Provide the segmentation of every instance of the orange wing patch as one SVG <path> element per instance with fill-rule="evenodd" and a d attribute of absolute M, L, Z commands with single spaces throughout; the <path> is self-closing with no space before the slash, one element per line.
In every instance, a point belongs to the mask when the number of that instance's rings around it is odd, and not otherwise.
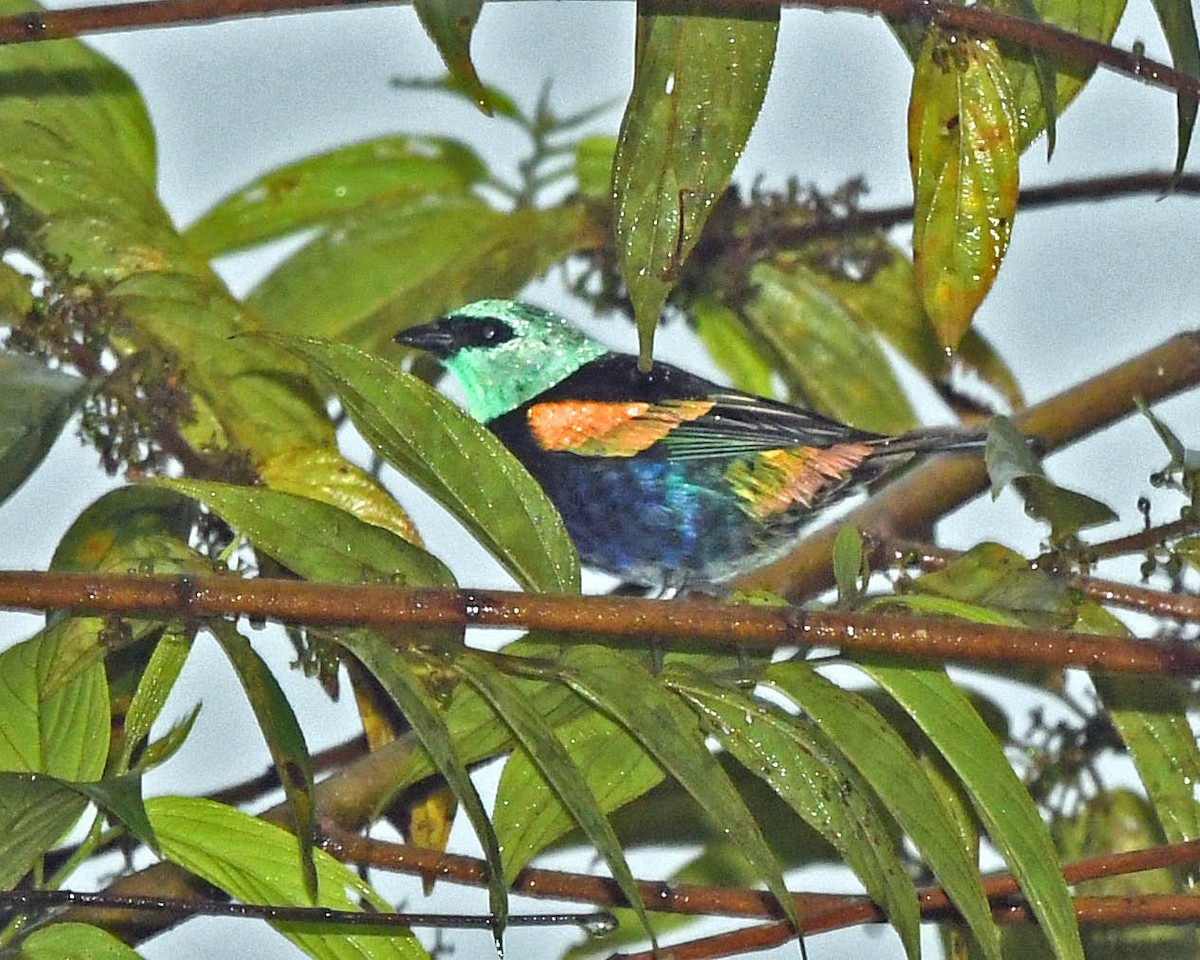
<path fill-rule="evenodd" d="M 731 465 L 725 476 L 739 496 L 745 501 L 742 506 L 747 513 L 761 520 L 784 512 L 798 504 L 805 507 L 813 507 L 823 492 L 841 485 L 852 471 L 870 455 L 873 447 L 864 443 L 846 443 L 829 448 L 799 447 L 766 451 L 749 460 L 740 460 Z"/>
<path fill-rule="evenodd" d="M 714 402 L 707 400 L 683 400 L 656 404 L 635 401 L 616 403 L 580 401 L 547 402 L 530 407 L 527 414 L 528 424 L 537 442 L 546 450 L 566 451 L 587 456 L 609 456 L 630 457 L 648 448 L 666 436 L 681 423 L 697 419 L 713 408 Z"/>

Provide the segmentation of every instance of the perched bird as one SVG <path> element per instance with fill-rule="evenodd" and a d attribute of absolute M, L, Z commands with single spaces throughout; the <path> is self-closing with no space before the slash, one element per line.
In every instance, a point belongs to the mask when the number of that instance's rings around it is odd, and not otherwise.
<path fill-rule="evenodd" d="M 430 324 L 403 330 L 394 337 L 398 343 L 432 353 L 462 385 L 469 413 L 486 425 L 536 478 L 559 511 L 584 564 L 627 581 L 660 588 L 714 584 L 783 555 L 815 511 L 913 455 L 983 447 L 984 434 L 934 428 L 893 437 L 861 431 L 807 410 L 717 385 L 672 365 L 659 362 L 643 373 L 635 356 L 611 352 L 558 316 L 522 302 L 490 299 L 474 302 Z"/>

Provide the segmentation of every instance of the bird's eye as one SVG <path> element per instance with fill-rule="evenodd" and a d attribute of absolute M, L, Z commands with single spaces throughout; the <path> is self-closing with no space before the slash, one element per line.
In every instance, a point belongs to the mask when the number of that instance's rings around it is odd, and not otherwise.
<path fill-rule="evenodd" d="M 512 339 L 514 335 L 513 329 L 505 322 L 496 318 L 484 318 L 483 320 L 475 321 L 464 331 L 467 335 L 468 345 L 484 347 L 497 345 Z"/>

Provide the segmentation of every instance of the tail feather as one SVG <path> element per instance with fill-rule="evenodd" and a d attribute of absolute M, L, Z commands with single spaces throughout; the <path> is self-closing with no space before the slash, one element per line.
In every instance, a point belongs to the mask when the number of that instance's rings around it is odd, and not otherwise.
<path fill-rule="evenodd" d="M 918 429 L 895 437 L 881 439 L 875 445 L 878 449 L 878 455 L 926 454 L 945 452 L 966 452 L 983 450 L 987 440 L 987 429 L 966 430 L 955 427 L 934 427 Z"/>

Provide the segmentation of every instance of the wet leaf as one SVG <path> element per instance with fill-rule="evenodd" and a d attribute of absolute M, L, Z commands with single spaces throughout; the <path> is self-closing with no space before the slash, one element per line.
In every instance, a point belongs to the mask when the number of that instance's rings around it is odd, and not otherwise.
<path fill-rule="evenodd" d="M 334 390 L 362 435 L 385 458 L 449 509 L 527 588 L 551 592 L 578 592 L 578 561 L 574 547 L 553 506 L 535 481 L 492 434 L 423 382 L 391 362 L 344 345 L 280 336 L 277 341 L 304 359 Z"/>
<path fill-rule="evenodd" d="M 664 779 L 664 771 L 625 729 L 606 714 L 580 703 L 582 710 L 554 728 L 558 737 L 570 746 L 570 756 L 582 773 L 589 791 L 604 812 L 612 812 L 644 795 Z M 538 770 L 537 763 L 519 743 L 505 764 L 500 779 L 494 821 L 510 870 L 522 865 L 576 828 L 576 822 L 569 809 Z"/>
<path fill-rule="evenodd" d="M 11 890 L 29 871 L 43 854 L 53 848 L 74 826 L 87 808 L 88 800 L 55 778 L 26 773 L 0 772 L 0 890 Z"/>
<path fill-rule="evenodd" d="M 417 546 L 422 546 L 418 532 L 407 514 L 391 494 L 367 472 L 346 460 L 336 449 L 303 448 L 284 452 L 261 465 L 258 472 L 260 481 L 271 489 L 304 497 L 332 505 L 368 523 L 388 530 Z"/>
<path fill-rule="evenodd" d="M 1105 524 L 1118 519 L 1118 515 L 1102 502 L 1073 490 L 1057 486 L 1045 477 L 1042 468 L 1029 447 L 1029 440 L 1021 436 L 1006 417 L 994 417 L 990 423 L 985 457 L 994 499 L 1006 484 L 1012 484 L 1024 499 L 1026 512 L 1029 516 L 1049 522 L 1051 543 L 1060 543 L 1072 538 L 1082 529 Z"/>
<path fill-rule="evenodd" d="M 634 909 L 655 950 L 658 946 L 637 883 L 622 852 L 621 844 L 583 776 L 579 759 L 571 756 L 554 731 L 526 700 L 515 683 L 492 665 L 468 656 L 458 658 L 454 666 L 492 707 L 509 727 L 540 775 L 552 788 L 599 855 L 603 857 L 621 890 Z M 506 865 L 505 881 L 511 883 L 524 865 L 523 861 L 509 858 Z"/>
<path fill-rule="evenodd" d="M 498 211 L 469 194 L 411 198 L 383 198 L 353 210 L 264 278 L 246 300 L 273 330 L 335 339 L 375 350 L 391 349 L 391 338 L 398 329 L 431 320 L 453 308 L 482 297 L 509 297 L 574 251 L 596 244 L 597 237 L 582 205 L 569 203 L 544 209 L 526 208 L 507 213 Z"/>
<path fill-rule="evenodd" d="M 678 780 L 698 804 L 725 827 L 727 838 L 736 846 L 779 903 L 798 934 L 802 928 L 794 901 L 786 888 L 774 856 L 732 782 L 704 745 L 694 718 L 684 705 L 664 691 L 652 675 L 632 658 L 606 648 L 581 645 L 567 650 L 559 660 L 558 678 L 586 700 L 621 723 L 671 776 Z"/>
<path fill-rule="evenodd" d="M 909 835 L 951 900 L 960 911 L 989 959 L 999 960 L 999 939 L 979 876 L 974 850 L 960 842 L 953 812 L 932 786 L 926 773 L 903 738 L 863 697 L 838 687 L 801 661 L 789 661 L 771 665 L 765 680 L 789 698 L 817 724 L 874 789 L 905 833 Z"/>
<path fill-rule="evenodd" d="M 214 257 L 306 229 L 337 222 L 344 215 L 377 199 L 464 193 L 488 175 L 482 160 L 467 146 L 445 137 L 390 136 L 352 144 L 274 169 L 230 194 L 185 229 L 184 238 L 203 256 Z"/>
<path fill-rule="evenodd" d="M 414 0 L 413 4 L 422 25 L 437 47 L 447 68 L 456 81 L 456 85 L 465 92 L 485 115 L 492 116 L 493 112 L 487 90 L 480 81 L 470 56 L 470 42 L 472 33 L 483 6 L 482 0 Z"/>
<path fill-rule="evenodd" d="M 916 722 L 960 778 L 991 841 L 1002 854 L 1060 960 L 1084 960 L 1073 904 L 1059 867 L 1058 856 L 1036 805 L 1014 772 L 999 743 L 962 692 L 940 669 L 914 669 L 880 660 L 857 665 L 884 688 Z"/>
<path fill-rule="evenodd" d="M 991 286 L 1006 251 L 1019 191 L 1018 155 L 1012 97 L 1002 58 L 993 41 L 948 35 L 931 28 L 916 66 L 909 109 L 909 145 L 914 193 L 914 266 L 920 297 L 944 347 L 956 347 Z"/>
<path fill-rule="evenodd" d="M 499 939 L 507 923 L 508 907 L 507 883 L 498 840 L 461 754 L 443 716 L 443 708 L 433 697 L 414 669 L 414 663 L 379 638 L 365 631 L 351 630 L 340 634 L 337 640 L 371 672 L 405 715 L 437 769 L 453 791 L 469 820 L 483 849 L 488 869 L 489 908 L 493 916 L 495 936 Z"/>
<path fill-rule="evenodd" d="M 76 309 L 102 327 L 119 329 L 113 348 L 121 355 L 144 349 L 160 350 L 167 378 L 194 394 L 211 419 L 199 436 L 185 427 L 187 439 L 198 446 L 235 444 L 256 460 L 279 446 L 333 446 L 333 433 L 319 397 L 298 377 L 287 356 L 261 343 L 231 343 L 230 335 L 253 325 L 206 264 L 189 250 L 157 198 L 154 134 L 139 92 L 124 73 L 77 41 L 64 39 L 46 47 L 11 45 L 0 51 L 0 84 L 6 92 L 0 103 L 0 187 L 6 194 L 5 210 L 18 214 L 11 222 L 9 244 L 40 264 L 69 265 L 69 277 L 51 271 L 51 280 Z M 0 14 L 30 9 L 25 3 L 4 0 Z"/>
<path fill-rule="evenodd" d="M 313 843 L 315 820 L 313 797 L 314 776 L 307 746 L 296 716 L 277 681 L 263 660 L 231 622 L 212 621 L 209 628 L 236 673 L 254 713 L 259 728 L 267 745 L 291 812 L 294 832 L 299 840 L 299 861 L 306 891 L 313 903 L 317 898 L 317 874 L 313 859 Z"/>
<path fill-rule="evenodd" d="M 639 0 L 633 90 L 622 122 L 613 166 L 616 242 L 620 267 L 638 320 L 643 363 L 649 363 L 654 329 L 664 304 L 716 200 L 726 188 L 761 107 L 774 58 L 779 12 L 775 6 L 744 8 L 731 16 L 724 7 L 693 2 L 683 11 L 660 0 Z"/>
<path fill-rule="evenodd" d="M 154 852 L 158 853 L 158 845 L 144 806 L 140 775 L 126 775 L 118 777 L 109 777 L 93 782 L 75 782 L 68 785 L 103 810 L 127 829 L 131 835 Z"/>
<path fill-rule="evenodd" d="M 917 295 L 912 262 L 894 243 L 874 237 L 870 257 L 875 261 L 866 277 L 857 279 L 814 268 L 807 272 L 811 282 L 835 298 L 841 307 L 864 329 L 875 332 L 894 348 L 944 394 L 951 393 L 956 370 L 976 376 L 1014 409 L 1024 405 L 1021 389 L 1009 367 L 991 344 L 974 329 L 967 330 L 955 354 L 948 356 Z M 875 375 L 864 370 L 863 376 Z"/>
<path fill-rule="evenodd" d="M 1169 47 L 1174 68 L 1193 76 L 1200 75 L 1200 42 L 1198 38 L 1195 16 L 1191 0 L 1151 0 Z M 1177 98 L 1178 143 L 1174 176 L 1177 180 L 1183 173 L 1197 116 L 1197 98 L 1179 91 Z"/>
<path fill-rule="evenodd" d="M 1019 150 L 1023 152 L 1042 134 L 1077 95 L 1091 76 L 1095 68 L 1075 61 L 1062 60 L 1040 53 L 1036 56 L 1027 48 L 1012 49 L 1002 44 L 1005 72 L 1009 78 Z M 1126 0 L 1021 0 L 1013 5 L 1021 15 L 1059 27 L 1076 34 L 1106 43 L 1111 41 L 1126 6 Z M 1048 115 L 1047 74 L 1052 70 L 1055 93 L 1053 115 Z"/>
<path fill-rule="evenodd" d="M 344 583 L 367 582 L 401 583 L 416 586 L 453 586 L 453 577 L 439 560 L 383 527 L 367 523 L 334 506 L 316 500 L 264 488 L 186 479 L 155 481 L 158 485 L 194 498 L 220 516 L 258 548 L 306 579 Z"/>
<path fill-rule="evenodd" d="M 833 750 L 819 730 L 812 729 L 799 717 L 791 717 L 731 688 L 715 688 L 704 678 L 671 673 L 666 682 L 691 704 L 723 747 L 748 770 L 765 781 L 793 811 L 820 833 L 842 856 L 896 930 L 908 957 L 919 957 L 919 912 L 916 888 L 897 857 L 890 820 L 871 787 L 847 761 Z"/>
<path fill-rule="evenodd" d="M 206 799 L 171 796 L 147 800 L 147 810 L 166 859 L 178 864 L 245 903 L 311 906 L 299 865 L 297 837 L 281 828 L 233 808 Z M 342 930 L 327 933 L 317 932 L 313 924 L 279 922 L 271 925 L 307 954 L 320 960 L 428 960 L 428 955 L 412 934 L 397 928 L 386 936 Z M 359 910 L 361 901 L 377 911 L 389 911 L 393 908 L 355 873 L 319 848 L 313 852 L 321 892 L 316 905 L 339 910 Z"/>
<path fill-rule="evenodd" d="M 47 631 L 0 652 L 0 770 L 48 774 L 66 781 L 92 781 L 101 778 L 107 758 L 110 726 L 108 686 L 102 664 L 95 663 L 47 696 L 42 692 L 58 655 L 59 641 L 56 635 Z"/>
<path fill-rule="evenodd" d="M 0 382 L 4 383 L 0 395 L 0 503 L 7 499 L 36 469 L 59 436 L 66 423 L 81 402 L 88 385 L 81 378 L 47 368 L 43 362 L 6 351 L 0 354 Z"/>
<path fill-rule="evenodd" d="M 20 944 L 19 960 L 137 960 L 140 955 L 113 935 L 98 927 L 76 922 L 61 922 L 35 931 Z"/>
<path fill-rule="evenodd" d="M 779 371 L 797 399 L 836 419 L 883 433 L 899 433 L 916 425 L 911 407 L 874 335 L 856 322 L 839 302 L 815 281 L 811 269 L 799 262 L 760 264 L 751 269 L 750 277 L 757 290 L 743 310 L 748 327 L 772 346 L 782 362 Z"/>

